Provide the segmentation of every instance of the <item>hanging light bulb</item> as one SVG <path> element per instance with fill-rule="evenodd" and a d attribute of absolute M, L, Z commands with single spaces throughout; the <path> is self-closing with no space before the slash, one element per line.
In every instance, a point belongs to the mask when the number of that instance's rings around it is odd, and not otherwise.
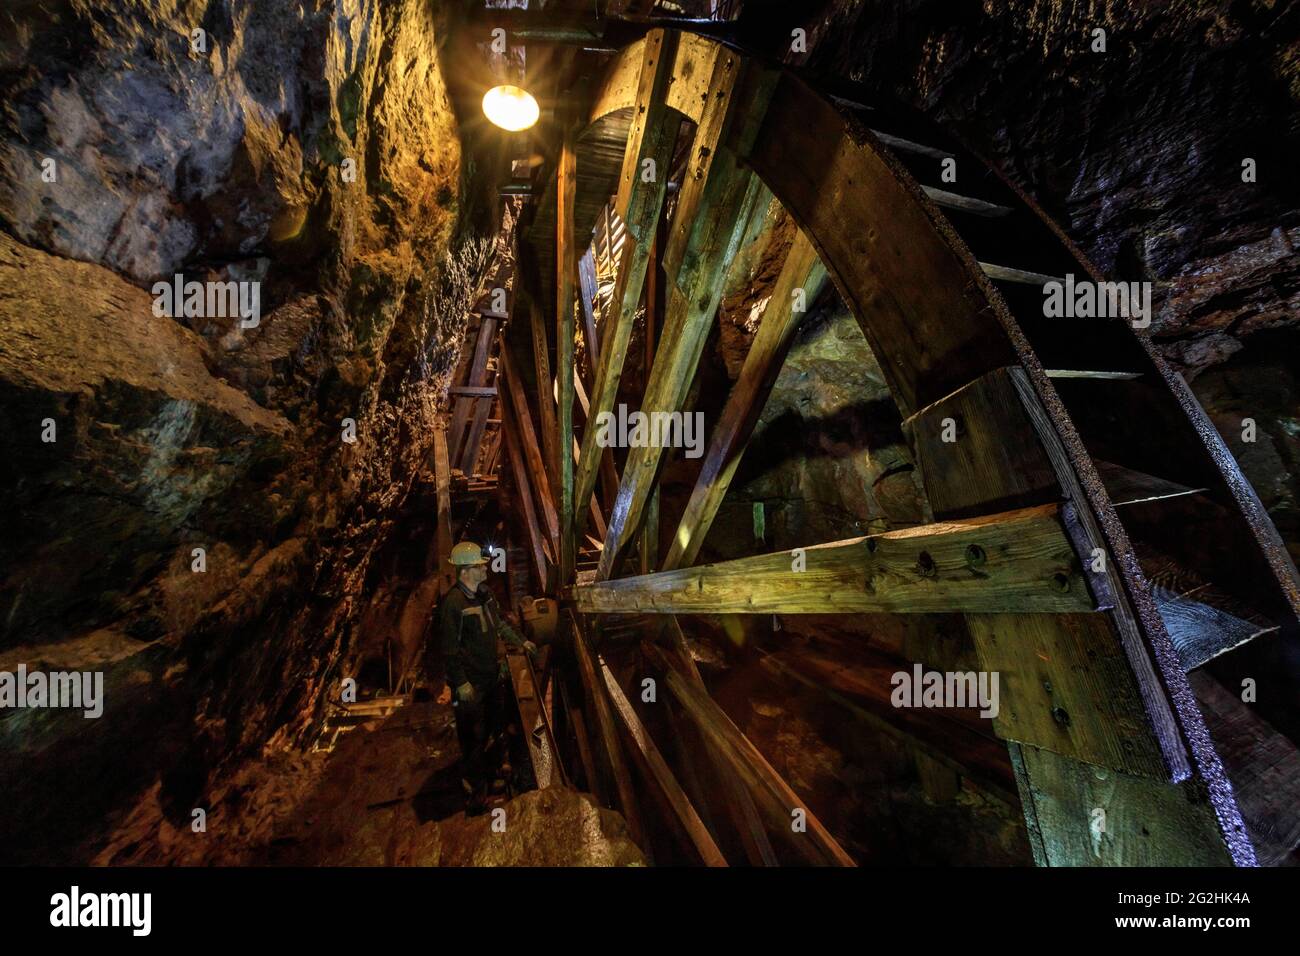
<path fill-rule="evenodd" d="M 524 130 L 534 125 L 540 116 L 540 110 L 536 100 L 530 93 L 519 87 L 511 85 L 501 85 L 488 90 L 485 94 L 482 102 L 484 113 L 491 122 L 501 128 L 513 132 Z"/>

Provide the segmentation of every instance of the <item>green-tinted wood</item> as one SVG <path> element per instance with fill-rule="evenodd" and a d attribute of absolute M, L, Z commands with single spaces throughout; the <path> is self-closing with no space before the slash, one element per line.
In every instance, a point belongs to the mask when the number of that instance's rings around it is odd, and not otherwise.
<path fill-rule="evenodd" d="M 618 210 L 625 224 L 626 235 L 615 288 L 614 308 L 603 332 L 599 365 L 596 373 L 588 426 L 584 431 L 579 466 L 575 480 L 575 500 L 584 501 L 593 493 L 600 457 L 597 453 L 597 430 L 591 424 L 613 408 L 646 273 L 654 231 L 662 211 L 670 163 L 680 124 L 680 115 L 667 108 L 665 93 L 672 80 L 677 34 L 656 29 L 646 36 L 637 90 L 635 111 L 619 179 Z M 582 513 L 575 517 L 578 534 L 586 528 Z"/>
<path fill-rule="evenodd" d="M 803 316 L 804 309 L 796 310 L 795 291 L 802 294 L 804 308 L 810 306 L 827 275 L 805 235 L 799 232 L 782 268 L 739 376 L 712 434 L 699 476 L 669 548 L 662 570 L 673 570 L 693 563 L 730 485 L 745 448 L 775 382 L 791 342 Z"/>
<path fill-rule="evenodd" d="M 575 588 L 576 607 L 584 613 L 752 613 L 756 614 L 855 613 L 1038 612 L 1048 614 L 1089 612 L 1095 608 L 1055 504 L 1000 515 L 929 525 L 708 565 L 580 585 Z"/>

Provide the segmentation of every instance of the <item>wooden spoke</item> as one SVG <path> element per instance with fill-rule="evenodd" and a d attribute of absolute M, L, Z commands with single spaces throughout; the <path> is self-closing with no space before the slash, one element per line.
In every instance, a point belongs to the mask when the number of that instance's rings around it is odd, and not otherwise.
<path fill-rule="evenodd" d="M 513 409 L 507 410 L 505 402 L 502 409 L 502 425 L 507 454 L 524 520 L 531 555 L 537 574 L 537 581 L 543 592 L 550 589 L 550 577 L 543 530 L 540 525 L 534 501 L 538 496 L 532 487 L 528 468 L 515 421 Z"/>
<path fill-rule="evenodd" d="M 598 734 L 617 789 L 619 806 L 627 822 L 629 834 L 635 843 L 648 853 L 644 827 L 635 788 L 625 762 L 604 681 L 598 679 L 592 653 L 582 626 L 570 616 L 574 653 L 585 696 L 591 707 L 596 720 Z"/>
<path fill-rule="evenodd" d="M 650 655 L 665 671 L 668 688 L 692 723 L 707 741 L 711 749 L 739 779 L 754 798 L 771 831 L 788 834 L 788 844 L 809 863 L 824 865 L 855 866 L 854 862 L 820 822 L 812 811 L 706 692 L 681 675 L 653 645 L 645 645 Z M 800 818 L 806 827 L 804 831 L 795 831 L 791 823 Z"/>
<path fill-rule="evenodd" d="M 559 526 L 554 497 L 551 492 L 546 468 L 533 426 L 531 416 L 523 388 L 510 355 L 507 343 L 503 340 L 500 345 L 500 358 L 506 386 L 514 414 L 513 420 L 527 467 L 533 476 L 533 485 L 544 524 L 556 555 L 559 551 Z"/>
<path fill-rule="evenodd" d="M 601 448 L 600 481 L 605 501 L 612 502 L 617 492 L 618 480 L 612 448 Z M 585 390 L 580 379 L 575 377 L 575 393 L 583 421 L 583 428 L 591 427 L 590 404 Z M 598 523 L 599 537 L 603 540 L 605 533 L 605 523 L 602 518 Z M 599 510 L 599 501 L 594 489 L 591 498 L 594 507 Z M 577 467 L 581 468 L 580 449 L 577 458 Z"/>
<path fill-rule="evenodd" d="M 647 35 L 638 83 L 635 112 L 620 174 L 617 207 L 625 225 L 624 246 L 617 277 L 612 314 L 607 318 L 591 402 L 590 423 L 613 408 L 646 272 L 653 235 L 661 213 L 666 192 L 668 171 L 680 124 L 680 116 L 668 108 L 665 94 L 673 75 L 676 34 L 656 30 Z M 579 471 L 575 479 L 575 500 L 587 500 L 594 488 L 600 455 L 595 454 L 598 430 L 590 426 L 584 431 Z M 586 527 L 580 516 L 576 527 L 580 534 Z"/>
<path fill-rule="evenodd" d="M 573 218 L 575 195 L 576 160 L 572 130 L 566 130 L 557 175 L 556 253 L 556 349 L 558 414 L 557 419 L 558 434 L 556 475 L 560 534 L 559 579 L 561 586 L 569 584 L 573 576 L 575 561 L 575 532 L 574 459 L 571 450 L 574 441 L 573 414 L 575 377 L 574 373 L 575 299 L 574 281 L 577 273 L 576 242 Z"/>
<path fill-rule="evenodd" d="M 738 164 L 733 147 L 744 132 L 736 119 L 735 94 L 743 75 L 737 56 L 723 51 L 715 61 L 707 105 L 698 128 L 673 224 L 664 252 L 664 269 L 670 279 L 664 328 L 640 409 L 646 415 L 681 412 L 720 299 L 724 270 L 734 256 L 762 186 L 751 173 Z M 611 578 L 644 517 L 644 508 L 656 479 L 663 451 L 656 440 L 630 449 L 597 572 L 598 581 Z M 761 110 L 761 99 L 747 98 L 746 111 Z"/>
<path fill-rule="evenodd" d="M 985 518 L 947 522 L 719 563 L 577 586 L 575 593 L 578 610 L 588 613 L 923 613 L 1025 611 L 1056 613 L 1093 611 L 1095 606 L 1056 506 L 1049 505 Z"/>
<path fill-rule="evenodd" d="M 632 743 L 631 751 L 641 765 L 647 777 L 657 789 L 702 861 L 710 867 L 727 866 L 726 861 L 691 802 L 671 771 L 606 663 L 600 658 L 599 667 L 615 713 L 621 722 L 626 736 Z"/>
<path fill-rule="evenodd" d="M 579 261 L 578 267 L 579 273 L 580 302 L 583 319 L 583 335 L 589 371 L 594 375 L 599 363 L 600 349 L 598 333 L 596 326 L 594 305 L 598 294 L 596 266 L 593 249 L 589 247 Z"/>
<path fill-rule="evenodd" d="M 527 302 L 533 341 L 534 371 L 537 383 L 538 425 L 541 435 L 541 448 L 549 487 L 553 490 L 558 487 L 559 477 L 557 471 L 559 460 L 559 432 L 549 356 L 549 339 L 546 327 L 545 312 L 540 302 L 529 296 Z M 554 500 L 551 507 L 556 508 Z"/>
<path fill-rule="evenodd" d="M 787 256 L 737 381 L 712 435 L 703 466 L 665 558 L 663 571 L 692 565 L 737 469 L 747 443 L 770 394 L 803 314 L 793 309 L 796 290 L 802 292 L 805 304 L 811 305 L 826 277 L 810 241 L 800 232 Z"/>
<path fill-rule="evenodd" d="M 442 591 L 450 586 L 452 570 L 449 563 L 450 553 L 453 545 L 451 528 L 450 475 L 447 434 L 443 427 L 437 427 L 434 434 L 434 450 L 433 454 L 436 486 L 437 520 L 435 547 L 437 566 L 436 571 L 442 579 Z"/>

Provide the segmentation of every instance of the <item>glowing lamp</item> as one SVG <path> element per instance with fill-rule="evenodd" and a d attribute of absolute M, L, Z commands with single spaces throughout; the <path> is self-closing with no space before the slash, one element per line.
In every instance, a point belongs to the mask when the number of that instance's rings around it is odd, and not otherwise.
<path fill-rule="evenodd" d="M 534 125 L 539 118 L 540 110 L 537 102 L 532 95 L 520 87 L 509 85 L 503 85 L 492 88 L 485 93 L 482 102 L 484 113 L 491 122 L 502 129 L 513 132 L 524 130 Z"/>

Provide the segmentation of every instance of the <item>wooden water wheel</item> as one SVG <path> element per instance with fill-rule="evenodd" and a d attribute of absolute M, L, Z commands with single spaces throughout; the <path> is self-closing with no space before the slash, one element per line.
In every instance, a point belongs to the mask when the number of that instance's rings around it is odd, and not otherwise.
<path fill-rule="evenodd" d="M 541 273 L 535 297 L 555 320 L 555 388 L 538 389 L 554 420 L 556 459 L 543 469 L 522 384 L 503 355 L 511 400 L 506 431 L 537 576 L 564 603 L 590 727 L 562 723 L 590 777 L 612 777 L 605 799 L 641 828 L 637 779 L 643 780 L 704 863 L 727 862 L 593 642 L 594 622 L 632 615 L 647 655 L 696 734 L 721 756 L 751 862 L 775 862 L 772 832 L 802 812 L 809 818 L 798 859 L 847 864 L 851 859 L 708 695 L 674 617 L 702 613 L 903 613 L 958 633 L 982 670 L 1001 674 L 1001 712 L 993 727 L 1009 751 L 1034 858 L 1041 865 L 1254 864 L 1258 858 L 1241 811 L 1248 801 L 1283 843 L 1295 834 L 1295 811 L 1281 812 L 1242 734 L 1296 754 L 1298 575 L 1258 499 L 1181 377 L 1168 367 L 1143 332 L 1124 319 L 1045 318 L 1044 283 L 1103 278 L 1025 197 L 923 118 L 887 105 L 859 102 L 851 89 L 820 90 L 789 70 L 756 61 L 707 37 L 656 29 L 615 56 L 591 94 L 588 115 L 571 129 L 527 240 Z M 694 565 L 802 316 L 793 303 L 831 281 L 876 355 L 905 424 L 932 524 L 805 548 L 800 570 L 788 550 L 705 566 Z M 737 382 L 710 434 L 700 476 L 662 558 L 653 545 L 662 448 L 632 447 L 618 476 L 589 424 L 613 408 L 642 296 L 662 296 L 663 321 L 641 405 L 643 412 L 683 410 L 719 300 L 725 270 L 754 207 L 770 192 L 800 226 Z M 574 437 L 576 310 L 595 372 L 580 443 Z M 617 274 L 597 342 L 591 311 L 599 272 Z M 668 172 L 688 141 L 683 171 L 670 200 Z M 959 187 L 940 179 L 949 160 L 961 171 Z M 639 543 L 638 567 L 653 573 L 622 575 Z M 653 260 L 668 282 L 646 288 Z M 616 236 L 605 210 L 612 195 L 619 225 Z M 1258 705 L 1239 700 L 1248 679 Z"/>

